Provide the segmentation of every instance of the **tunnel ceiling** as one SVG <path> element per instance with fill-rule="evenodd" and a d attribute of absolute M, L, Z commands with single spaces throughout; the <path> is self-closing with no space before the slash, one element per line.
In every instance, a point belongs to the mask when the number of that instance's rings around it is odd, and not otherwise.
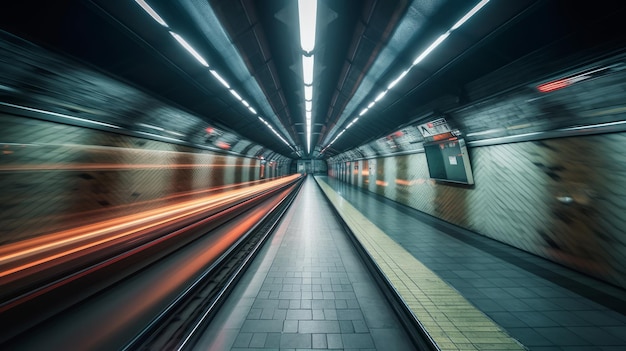
<path fill-rule="evenodd" d="M 469 83 L 488 75 L 494 79 L 507 79 L 493 73 L 529 55 L 543 54 L 546 62 L 582 52 L 597 56 L 614 48 L 616 42 L 623 42 L 621 26 L 625 12 L 623 2 L 611 1 L 581 2 L 546 0 L 491 1 L 418 64 L 412 67 L 406 76 L 320 156 L 320 152 L 393 81 L 414 62 L 415 58 L 479 2 L 472 0 L 319 0 L 314 72 L 311 153 L 306 152 L 305 108 L 296 0 L 149 0 L 145 1 L 167 22 L 168 28 L 157 23 L 133 0 L 19 1 L 0 15 L 2 29 L 45 47 L 71 56 L 203 118 L 234 130 L 242 136 L 290 157 L 328 157 L 387 134 L 419 116 L 438 109 L 437 101 L 447 98 L 446 109 L 452 104 L 470 104 L 466 90 Z M 257 111 L 252 113 L 209 73 L 209 68 L 215 70 Z M 207 62 L 210 68 L 204 67 L 177 43 L 169 31 L 179 33 Z M 258 118 L 258 113 L 292 146 L 286 145 Z"/>

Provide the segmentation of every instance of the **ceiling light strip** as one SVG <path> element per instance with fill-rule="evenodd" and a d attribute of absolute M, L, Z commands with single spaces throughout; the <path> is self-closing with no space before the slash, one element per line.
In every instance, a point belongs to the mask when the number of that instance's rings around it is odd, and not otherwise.
<path fill-rule="evenodd" d="M 315 0 L 298 0 L 298 5 L 300 37 L 301 49 L 308 53 L 313 52 L 315 45 L 316 27 L 317 1 Z"/>
<path fill-rule="evenodd" d="M 201 64 L 205 67 L 209 67 L 208 63 L 183 37 L 171 30 L 167 24 L 159 14 L 143 0 L 135 0 L 137 4 L 157 22 L 168 29 L 168 31 L 176 40 L 184 48 Z M 256 115 L 257 111 L 233 89 L 229 84 L 217 71 L 210 69 L 209 72 L 239 101 L 252 113 Z M 279 134 L 270 126 L 268 125 L 277 136 L 294 151 L 293 147 Z M 313 41 L 314 39 L 315 29 L 313 25 Z M 312 69 L 311 71 L 311 78 L 312 76 Z M 311 63 L 311 69 L 312 67 L 312 61 Z M 316 4 L 314 4 L 315 8 Z"/>
<path fill-rule="evenodd" d="M 317 15 L 317 0 L 298 0 L 298 7 L 300 39 L 301 49 L 305 52 L 302 56 L 305 106 L 305 118 L 306 133 L 307 153 L 310 154 L 311 145 L 311 124 L 313 88 L 314 57 L 313 52 L 315 46 L 316 29 Z"/>
<path fill-rule="evenodd" d="M 209 67 L 209 65 L 203 57 L 189 44 L 186 40 L 176 33 L 172 31 L 168 32 L 199 62 L 205 67 Z"/>
<path fill-rule="evenodd" d="M 137 4 L 139 4 L 144 10 L 146 12 L 157 22 L 163 26 L 165 27 L 169 27 L 165 21 L 158 15 L 159 14 L 143 0 L 135 0 Z"/>
<path fill-rule="evenodd" d="M 231 88 L 229 84 L 220 76 L 218 72 L 214 70 L 210 70 L 210 73 L 224 86 L 228 89 L 230 89 Z"/>
<path fill-rule="evenodd" d="M 368 112 L 371 107 L 385 96 L 387 92 L 393 88 L 408 74 L 412 67 L 418 64 L 433 51 L 437 47 L 448 38 L 451 33 L 456 30 L 464 24 L 489 2 L 489 0 L 482 0 L 469 11 L 460 19 L 447 31 L 441 35 L 422 52 L 417 56 L 410 67 L 405 70 L 395 79 L 389 84 L 386 90 L 382 92 L 359 113 L 359 117 Z M 351 122 L 327 145 L 323 149 L 320 153 L 323 153 L 329 147 L 350 127 L 358 120 L 358 117 Z"/>
<path fill-rule="evenodd" d="M 265 124 L 276 136 L 294 151 L 296 151 L 278 132 L 265 120 L 260 116 L 258 116 L 259 120 Z"/>

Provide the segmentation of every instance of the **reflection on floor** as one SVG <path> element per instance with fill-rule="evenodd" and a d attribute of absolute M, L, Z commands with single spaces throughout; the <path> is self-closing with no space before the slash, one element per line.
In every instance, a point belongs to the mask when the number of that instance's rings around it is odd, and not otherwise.
<path fill-rule="evenodd" d="M 442 222 L 420 212 L 330 178 L 321 177 L 321 181 L 327 182 L 345 200 L 424 265 L 434 272 L 449 285 L 458 291 L 470 302 L 528 348 L 534 350 L 623 350 L 626 345 L 626 292 L 538 257 Z"/>
<path fill-rule="evenodd" d="M 353 349 L 412 350 L 412 345 L 352 245 L 312 177 L 308 177 L 293 205 L 280 226 L 270 239 L 212 322 L 197 349 L 221 350 L 266 349 Z"/>

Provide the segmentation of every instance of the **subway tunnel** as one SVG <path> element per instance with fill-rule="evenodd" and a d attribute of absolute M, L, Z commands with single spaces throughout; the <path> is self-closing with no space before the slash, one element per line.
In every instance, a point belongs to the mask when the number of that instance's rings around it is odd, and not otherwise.
<path fill-rule="evenodd" d="M 626 348 L 626 39 L 626 4 L 617 1 L 505 0 L 28 0 L 1 5 L 0 29 L 0 349 L 9 350 L 622 350 Z"/>

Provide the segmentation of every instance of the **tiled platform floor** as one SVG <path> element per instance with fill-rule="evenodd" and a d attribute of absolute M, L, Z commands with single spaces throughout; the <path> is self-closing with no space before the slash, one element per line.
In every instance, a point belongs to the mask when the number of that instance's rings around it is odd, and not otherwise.
<path fill-rule="evenodd" d="M 526 347 L 531 350 L 563 350 L 567 351 L 584 350 L 602 350 L 609 351 L 626 350 L 626 292 L 540 258 L 480 236 L 443 223 L 419 212 L 330 178 L 322 177 L 322 181 L 326 182 L 365 217 L 430 270 L 459 292 L 470 302 Z"/>
<path fill-rule="evenodd" d="M 312 177 L 307 177 L 299 194 L 277 230 L 262 249 L 207 329 L 196 348 L 200 350 L 283 350 L 329 349 L 344 350 L 412 350 L 413 346 L 365 267 Z"/>

